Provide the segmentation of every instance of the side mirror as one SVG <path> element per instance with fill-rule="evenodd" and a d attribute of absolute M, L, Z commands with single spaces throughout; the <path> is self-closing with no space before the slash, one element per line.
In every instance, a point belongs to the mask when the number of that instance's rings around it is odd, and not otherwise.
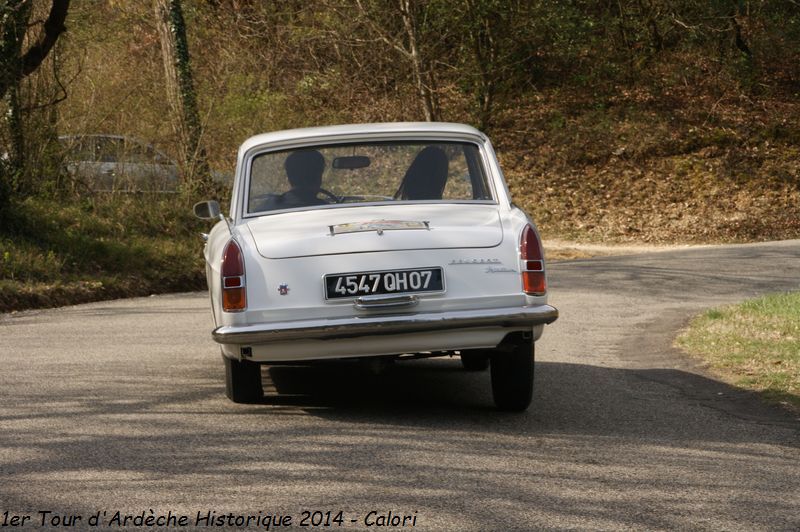
<path fill-rule="evenodd" d="M 199 202 L 194 205 L 193 209 L 195 216 L 201 219 L 219 219 L 221 211 L 219 203 L 215 200 L 211 200 L 207 201 Z"/>

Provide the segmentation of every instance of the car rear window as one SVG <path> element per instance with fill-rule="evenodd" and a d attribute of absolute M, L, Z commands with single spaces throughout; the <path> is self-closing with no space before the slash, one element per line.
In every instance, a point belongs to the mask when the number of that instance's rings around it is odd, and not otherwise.
<path fill-rule="evenodd" d="M 492 201 L 492 197 L 478 147 L 472 143 L 450 142 L 383 142 L 375 143 L 342 144 L 301 148 L 290 150 L 272 151 L 257 155 L 252 160 L 249 175 L 247 202 L 247 213 L 256 213 L 279 210 L 359 203 L 440 201 L 455 202 Z"/>

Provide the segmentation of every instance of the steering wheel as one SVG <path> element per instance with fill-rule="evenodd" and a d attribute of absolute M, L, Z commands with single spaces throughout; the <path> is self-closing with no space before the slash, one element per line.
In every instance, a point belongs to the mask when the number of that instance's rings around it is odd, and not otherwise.
<path fill-rule="evenodd" d="M 318 191 L 328 198 L 334 203 L 340 203 L 344 200 L 343 199 L 335 194 L 321 187 Z"/>

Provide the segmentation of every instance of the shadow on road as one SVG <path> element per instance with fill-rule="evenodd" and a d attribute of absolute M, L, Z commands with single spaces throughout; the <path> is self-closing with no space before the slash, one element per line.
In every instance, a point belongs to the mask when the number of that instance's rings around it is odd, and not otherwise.
<path fill-rule="evenodd" d="M 606 527 L 681 528 L 697 516 L 650 508 L 691 506 L 708 493 L 707 511 L 760 526 L 775 523 L 753 520 L 736 502 L 743 498 L 761 506 L 769 516 L 792 516 L 794 503 L 786 486 L 773 483 L 774 471 L 793 482 L 800 482 L 793 453 L 775 453 L 774 448 L 797 448 L 798 422 L 759 403 L 757 398 L 715 381 L 684 372 L 667 370 L 639 371 L 547 362 L 536 364 L 537 384 L 533 409 L 520 415 L 495 412 L 491 402 L 488 372 L 470 373 L 461 369 L 458 359 L 402 362 L 386 374 L 374 375 L 352 363 L 307 367 L 274 366 L 263 370 L 267 393 L 261 405 L 235 405 L 223 397 L 220 365 L 193 369 L 186 377 L 191 386 L 177 390 L 169 386 L 169 379 L 111 380 L 51 399 L 32 390 L 6 404 L 0 419 L 3 474 L 8 478 L 76 480 L 74 492 L 44 495 L 52 507 L 79 507 L 87 501 L 110 505 L 118 498 L 117 506 L 166 504 L 178 493 L 193 492 L 198 482 L 214 479 L 214 504 L 255 508 L 265 499 L 280 505 L 343 500 L 353 508 L 426 508 L 426 523 L 436 529 L 434 515 L 445 523 L 500 523 L 509 530 L 556 523 L 574 527 L 588 519 Z M 8 484 L 0 492 L 9 503 L 34 504 L 8 491 Z M 703 406 L 687 416 L 686 403 Z M 16 401 L 25 418 L 13 415 Z M 680 400 L 664 401 L 664 393 Z M 719 498 L 721 488 L 732 494 Z M 642 506 L 632 511 L 630 501 Z"/>
<path fill-rule="evenodd" d="M 401 419 L 424 425 L 436 426 L 446 415 L 449 422 L 487 422 L 486 431 L 506 427 L 502 420 L 530 420 L 519 430 L 549 430 L 622 436 L 691 438 L 692 420 L 687 419 L 683 410 L 687 401 L 713 412 L 760 423 L 783 426 L 800 432 L 800 422 L 789 414 L 763 403 L 757 395 L 696 374 L 670 369 L 628 370 L 573 364 L 542 362 L 536 364 L 536 382 L 534 402 L 528 412 L 521 414 L 502 413 L 494 409 L 490 390 L 489 371 L 474 373 L 463 371 L 458 358 L 398 362 L 385 373 L 376 375 L 356 362 L 331 363 L 319 366 L 272 366 L 263 371 L 265 390 L 264 404 L 302 407 L 314 415 L 351 421 L 388 422 Z M 695 437 L 708 438 L 704 423 L 700 418 Z M 738 440 L 745 435 L 740 432 L 726 435 L 726 441 Z M 680 401 L 664 401 L 665 388 L 667 394 L 682 397 Z"/>

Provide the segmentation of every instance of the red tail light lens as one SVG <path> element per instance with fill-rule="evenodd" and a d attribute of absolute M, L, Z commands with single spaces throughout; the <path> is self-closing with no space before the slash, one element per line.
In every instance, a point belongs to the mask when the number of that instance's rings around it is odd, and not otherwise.
<path fill-rule="evenodd" d="M 241 249 L 235 240 L 230 240 L 226 246 L 223 253 L 222 269 L 222 306 L 224 311 L 231 312 L 237 312 L 245 310 L 246 306 L 246 290 L 244 264 L 243 255 Z"/>
<path fill-rule="evenodd" d="M 531 295 L 540 296 L 546 294 L 546 282 L 542 246 L 538 236 L 531 225 L 526 225 L 522 232 L 520 243 L 520 255 L 522 262 L 522 276 L 523 290 L 526 294 Z"/>

